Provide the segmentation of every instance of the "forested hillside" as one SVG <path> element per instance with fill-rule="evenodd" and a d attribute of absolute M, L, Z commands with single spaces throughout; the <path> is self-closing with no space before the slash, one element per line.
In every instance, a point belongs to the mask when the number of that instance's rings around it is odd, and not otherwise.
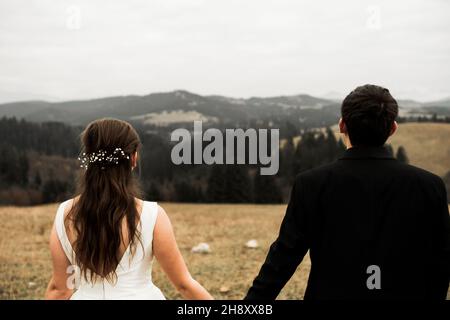
<path fill-rule="evenodd" d="M 307 130 L 300 132 L 291 126 L 286 126 L 281 132 L 285 142 L 280 152 L 280 166 L 278 174 L 274 176 L 259 176 L 259 165 L 173 165 L 170 156 L 172 145 L 166 130 L 149 132 L 138 127 L 142 142 L 140 169 L 136 171 L 140 177 L 147 199 L 185 202 L 278 203 L 286 201 L 292 181 L 296 173 L 334 160 L 341 154 L 344 148 L 341 142 L 337 140 L 330 130 L 326 132 L 314 130 Z M 81 170 L 77 161 L 79 146 L 79 138 L 82 128 L 53 122 L 33 123 L 13 118 L 2 118 L 0 122 L 0 151 L 2 155 L 0 159 L 0 203 L 26 205 L 58 201 L 68 197 L 74 192 L 78 174 Z M 299 144 L 294 144 L 294 137 L 300 134 L 302 138 Z"/>

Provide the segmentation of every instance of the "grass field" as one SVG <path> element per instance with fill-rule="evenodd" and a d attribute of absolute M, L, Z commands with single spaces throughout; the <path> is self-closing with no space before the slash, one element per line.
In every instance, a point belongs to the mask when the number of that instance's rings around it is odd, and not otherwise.
<path fill-rule="evenodd" d="M 212 293 L 216 299 L 239 299 L 243 298 L 266 256 L 267 250 L 277 234 L 285 209 L 285 205 L 214 205 L 180 204 L 162 203 L 173 223 L 179 246 L 193 276 Z M 57 205 L 45 205 L 33 207 L 0 207 L 0 299 L 42 299 L 51 273 L 51 264 L 48 246 L 48 239 Z M 278 299 L 301 299 L 304 294 L 310 267 L 309 259 L 307 256 L 280 295 Z M 181 298 L 168 281 L 156 262 L 153 271 L 154 282 L 170 300 Z M 213 250 L 208 254 L 191 254 L 191 248 L 200 242 L 208 242 Z M 245 248 L 245 243 L 251 239 L 257 239 L 261 247 L 254 249 Z"/>
<path fill-rule="evenodd" d="M 193 276 L 211 292 L 216 299 L 242 299 L 263 262 L 269 246 L 276 236 L 285 209 L 283 205 L 258 206 L 254 205 L 206 205 L 172 204 L 168 203 L 163 205 L 172 220 L 179 245 Z M 0 299 L 42 299 L 51 273 L 51 263 L 48 248 L 48 239 L 56 209 L 56 204 L 32 207 L 0 207 Z M 307 258 L 281 295 L 282 299 L 297 299 L 303 297 L 310 266 Z M 180 298 L 156 263 L 153 274 L 155 283 L 169 299 Z M 211 247 L 211 254 L 195 254 L 190 252 L 191 248 L 200 242 L 207 242 Z M 247 249 L 244 244 L 251 239 L 257 239 L 260 245 L 258 249 Z"/>

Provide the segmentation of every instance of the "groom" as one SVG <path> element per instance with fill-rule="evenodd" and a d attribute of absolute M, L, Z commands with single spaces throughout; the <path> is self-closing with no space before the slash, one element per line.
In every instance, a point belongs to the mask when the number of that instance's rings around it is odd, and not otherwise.
<path fill-rule="evenodd" d="M 347 149 L 342 158 L 332 164 L 301 173 L 297 177 L 291 193 L 291 198 L 278 237 L 271 247 L 265 261 L 245 299 L 275 299 L 294 272 L 309 249 L 312 266 L 304 299 L 445 299 L 449 285 L 450 225 L 445 186 L 439 177 L 424 170 L 398 162 L 383 146 L 386 141 L 397 129 L 398 104 L 387 89 L 373 85 L 365 85 L 355 89 L 343 100 L 339 128 L 344 137 Z"/>

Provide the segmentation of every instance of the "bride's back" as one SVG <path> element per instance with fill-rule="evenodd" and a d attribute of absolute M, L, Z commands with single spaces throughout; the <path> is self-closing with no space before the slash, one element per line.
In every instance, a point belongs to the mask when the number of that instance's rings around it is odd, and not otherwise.
<path fill-rule="evenodd" d="M 136 131 L 126 122 L 113 119 L 102 119 L 90 123 L 81 135 L 82 152 L 79 158 L 81 167 L 85 169 L 79 181 L 78 196 L 74 199 L 62 203 L 58 211 L 55 226 L 64 250 L 71 263 L 79 273 L 79 289 L 75 297 L 112 293 L 126 294 L 126 286 L 136 291 L 139 283 L 146 284 L 151 283 L 152 239 L 158 208 L 156 203 L 138 201 L 140 190 L 132 171 L 137 165 L 138 153 L 140 146 L 140 140 Z"/>
<path fill-rule="evenodd" d="M 81 267 L 76 263 L 76 253 L 73 247 L 74 240 L 70 237 L 71 229 L 67 227 L 67 223 L 65 218 L 73 205 L 74 200 L 69 200 L 64 202 L 59 206 L 55 220 L 55 225 L 57 234 L 63 249 L 71 264 L 76 267 L 69 271 L 74 274 L 71 280 L 71 284 L 76 290 L 71 299 L 164 299 L 164 297 L 158 288 L 153 285 L 152 280 L 152 271 L 153 253 L 152 249 L 153 239 L 153 233 L 158 213 L 158 206 L 156 202 L 141 201 L 140 220 L 137 228 L 140 233 L 140 243 L 132 253 L 130 245 L 121 250 L 119 263 L 114 271 L 115 275 L 114 282 L 108 281 L 105 278 L 97 277 L 91 280 L 91 271 L 88 269 L 85 277 L 80 274 Z"/>
<path fill-rule="evenodd" d="M 141 201 L 139 188 L 132 171 L 137 165 L 140 142 L 138 135 L 131 125 L 123 121 L 111 119 L 102 119 L 90 123 L 82 134 L 81 139 L 83 150 L 79 158 L 84 169 L 79 183 L 78 194 L 74 199 L 63 202 L 58 209 L 50 237 L 50 248 L 53 264 L 53 274 L 46 291 L 46 297 L 50 299 L 164 299 L 163 293 L 152 283 L 152 266 L 153 256 L 157 259 L 162 269 L 183 297 L 190 299 L 200 298 L 211 299 L 211 295 L 191 276 L 177 245 L 170 220 L 165 211 L 155 202 Z"/>

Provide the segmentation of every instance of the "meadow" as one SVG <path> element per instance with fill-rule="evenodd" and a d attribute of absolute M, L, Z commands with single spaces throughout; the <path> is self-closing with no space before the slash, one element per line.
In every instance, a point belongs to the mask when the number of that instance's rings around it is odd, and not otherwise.
<path fill-rule="evenodd" d="M 216 299 L 242 299 L 245 295 L 266 256 L 269 246 L 276 237 L 285 209 L 285 205 L 227 205 L 162 203 L 172 221 L 179 246 L 193 276 L 212 293 Z M 48 247 L 48 240 L 57 206 L 57 204 L 30 207 L 0 207 L 0 299 L 43 299 L 46 286 L 51 275 L 51 262 Z M 307 255 L 294 275 L 279 295 L 278 299 L 303 299 L 310 268 L 310 261 Z M 153 270 L 153 282 L 160 288 L 168 299 L 180 299 L 181 297 L 169 282 L 156 261 Z M 207 242 L 211 248 L 211 252 L 207 254 L 192 253 L 191 248 L 201 242 Z M 258 248 L 251 249 L 244 246 L 249 239 L 256 239 L 259 244 Z M 450 299 L 450 292 L 446 299 Z"/>
<path fill-rule="evenodd" d="M 172 221 L 179 246 L 193 276 L 202 284 L 218 299 L 242 299 L 245 295 L 265 258 L 269 246 L 276 237 L 285 209 L 285 205 L 224 205 L 182 204 L 162 203 Z M 51 273 L 51 262 L 48 247 L 48 240 L 57 206 L 57 204 L 30 207 L 0 207 L 0 299 L 42 299 Z M 310 263 L 307 256 L 293 277 L 280 295 L 279 299 L 302 299 L 309 272 Z M 153 272 L 153 278 L 155 283 L 169 299 L 181 299 L 155 261 Z M 191 248 L 201 242 L 208 242 L 212 251 L 208 254 L 191 253 Z M 244 246 L 249 239 L 256 239 L 259 244 L 258 248 L 251 249 Z"/>

